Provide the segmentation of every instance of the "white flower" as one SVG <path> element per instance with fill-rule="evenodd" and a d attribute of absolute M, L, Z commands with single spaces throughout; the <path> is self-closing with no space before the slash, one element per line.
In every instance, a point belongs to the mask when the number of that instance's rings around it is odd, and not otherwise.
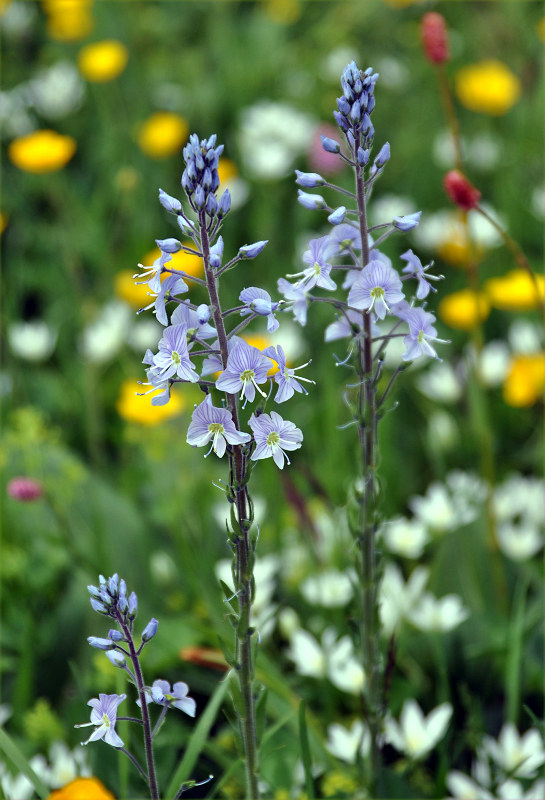
<path fill-rule="evenodd" d="M 541 527 L 545 524 L 545 483 L 541 478 L 525 477 L 521 475 L 512 475 L 494 491 L 493 500 L 494 512 L 498 521 L 513 522 L 519 522 L 523 520 L 528 526 Z"/>
<path fill-rule="evenodd" d="M 542 779 L 537 780 L 532 786 L 525 790 L 519 782 L 512 779 L 508 779 L 498 786 L 497 790 L 498 796 L 502 800 L 534 800 L 545 797 L 545 781 Z"/>
<path fill-rule="evenodd" d="M 404 753 L 411 759 L 418 759 L 430 752 L 445 735 L 453 710 L 451 703 L 444 703 L 435 708 L 426 718 L 418 704 L 414 699 L 409 699 L 404 704 L 401 714 L 399 723 L 392 719 L 387 719 L 385 723 L 385 735 L 386 741 L 393 745 L 397 750 Z"/>
<path fill-rule="evenodd" d="M 479 506 L 486 496 L 486 489 L 482 481 L 475 475 L 458 471 L 454 471 L 447 476 L 446 484 L 435 482 L 429 486 L 425 495 L 413 497 L 409 501 L 409 505 L 418 520 L 432 532 L 438 535 L 454 530 L 475 520 L 480 512 Z"/>
<path fill-rule="evenodd" d="M 349 763 L 355 763 L 358 752 L 364 757 L 368 754 L 370 746 L 370 735 L 368 729 L 361 720 L 356 719 L 349 730 L 339 723 L 334 723 L 327 728 L 328 739 L 325 745 L 328 751 L 340 759 Z"/>
<path fill-rule="evenodd" d="M 485 737 L 484 742 L 485 750 L 503 771 L 513 777 L 533 778 L 537 769 L 545 762 L 545 751 L 542 739 L 537 729 L 530 729 L 521 737 L 512 723 L 505 723 L 501 730 L 497 741 L 490 737 Z"/>
<path fill-rule="evenodd" d="M 481 351 L 477 366 L 478 372 L 482 381 L 486 386 L 493 387 L 499 386 L 503 381 L 508 373 L 511 357 L 508 346 L 504 341 L 496 340 L 486 344 Z"/>
<path fill-rule="evenodd" d="M 457 402 L 460 398 L 462 394 L 462 387 L 459 379 L 453 367 L 446 361 L 438 362 L 434 361 L 433 364 L 424 371 L 417 377 L 416 382 L 417 388 L 427 397 L 437 402 L 452 403 Z"/>
<path fill-rule="evenodd" d="M 2 768 L 0 775 L 0 783 L 4 794 L 7 800 L 31 800 L 35 795 L 34 787 L 30 780 L 22 773 L 13 776 Z M 45 781 L 47 777 L 48 766 L 44 755 L 36 755 L 30 759 L 29 765 L 39 778 Z M 5 767 L 2 763 L 1 768 Z"/>
<path fill-rule="evenodd" d="M 452 771 L 447 774 L 446 783 L 448 788 L 454 798 L 462 800 L 494 800 L 493 795 L 474 780 L 468 776 L 458 771 Z"/>
<path fill-rule="evenodd" d="M 288 172 L 295 157 L 304 152 L 312 135 L 315 124 L 310 118 L 288 105 L 267 101 L 263 101 L 243 110 L 238 136 L 241 153 L 247 169 L 257 178 L 268 179 L 277 179 Z"/>
<path fill-rule="evenodd" d="M 131 310 L 127 304 L 117 301 L 110 301 L 102 308 L 94 321 L 85 328 L 81 340 L 81 349 L 85 358 L 94 363 L 103 363 L 113 358 L 125 343 L 126 339 L 126 333 L 129 327 L 132 316 Z"/>
<path fill-rule="evenodd" d="M 303 596 L 310 604 L 319 605 L 326 607 L 340 607 L 346 605 L 353 596 L 353 587 L 352 582 L 347 574 L 334 569 L 330 569 L 317 575 L 311 576 L 306 579 L 301 586 L 301 592 Z"/>
<path fill-rule="evenodd" d="M 402 620 L 406 618 L 408 611 L 416 604 L 422 593 L 429 576 L 429 571 L 423 567 L 417 567 L 411 574 L 406 584 L 399 568 L 394 564 L 386 563 L 379 593 L 379 609 L 382 631 L 386 636 L 390 636 Z"/>
<path fill-rule="evenodd" d="M 78 109 L 81 104 L 85 89 L 85 85 L 73 63 L 69 61 L 60 61 L 53 65 L 39 71 L 35 77 L 29 81 L 29 99 L 40 114 L 50 119 L 58 119 Z"/>
<path fill-rule="evenodd" d="M 542 533 L 537 528 L 525 523 L 518 524 L 504 523 L 500 523 L 497 527 L 496 531 L 498 544 L 503 553 L 514 561 L 522 561 L 530 558 L 538 552 L 543 546 L 544 542 Z"/>
<path fill-rule="evenodd" d="M 513 352 L 517 354 L 532 354 L 542 351 L 543 347 L 543 329 L 540 325 L 524 319 L 517 319 L 509 326 L 508 335 L 508 341 Z"/>
<path fill-rule="evenodd" d="M 79 776 L 88 777 L 92 774 L 87 762 L 85 750 L 81 747 L 71 751 L 64 742 L 57 741 L 52 743 L 49 752 L 49 760 L 50 764 L 47 776 L 47 782 L 53 788 L 58 788 L 62 787 Z"/>
<path fill-rule="evenodd" d="M 10 349 L 15 356 L 31 362 L 41 362 L 47 360 L 54 351 L 57 339 L 57 333 L 44 321 L 37 320 L 29 322 L 15 322 L 9 326 L 7 332 Z"/>
<path fill-rule="evenodd" d="M 265 638 L 271 634 L 276 622 L 277 607 L 272 600 L 276 585 L 276 575 L 280 566 L 279 558 L 274 555 L 267 555 L 257 559 L 254 566 L 255 590 L 255 597 L 252 607 L 251 623 L 257 630 L 261 638 Z M 230 559 L 223 559 L 216 563 L 215 570 L 217 578 L 221 580 L 229 586 L 233 586 Z"/>
<path fill-rule="evenodd" d="M 156 349 L 158 343 L 162 336 L 164 328 L 154 319 L 148 318 L 140 316 L 131 328 L 127 338 L 129 346 L 138 353 L 144 352 L 149 348 Z"/>
<path fill-rule="evenodd" d="M 295 668 L 299 674 L 310 677 L 323 678 L 327 676 L 332 683 L 342 691 L 353 694 L 359 694 L 364 686 L 364 675 L 360 663 L 355 657 L 352 643 L 349 636 L 345 636 L 337 641 L 335 631 L 330 628 L 325 630 L 320 643 L 308 632 L 300 629 L 293 632 L 291 637 L 287 655 L 295 664 Z"/>
<path fill-rule="evenodd" d="M 461 598 L 457 595 L 450 594 L 438 599 L 426 592 L 421 598 L 417 606 L 408 610 L 407 617 L 414 626 L 424 631 L 435 631 L 446 632 L 452 630 L 468 618 L 470 613 L 468 609 L 463 606 Z"/>
<path fill-rule="evenodd" d="M 409 558 L 415 559 L 421 557 L 425 546 L 429 542 L 429 537 L 426 528 L 418 520 L 414 519 L 410 520 L 403 517 L 399 517 L 388 521 L 380 528 L 380 533 L 388 550 L 393 553 Z"/>

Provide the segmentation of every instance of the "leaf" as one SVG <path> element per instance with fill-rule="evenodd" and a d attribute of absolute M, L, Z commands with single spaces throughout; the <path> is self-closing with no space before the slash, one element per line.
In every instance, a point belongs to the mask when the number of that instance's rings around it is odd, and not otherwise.
<path fill-rule="evenodd" d="M 42 800 L 46 800 L 50 794 L 49 790 L 45 785 L 42 780 L 29 765 L 28 761 L 10 736 L 0 727 L 0 749 L 14 765 L 18 771 L 24 774 L 33 785 L 36 792 Z"/>
<path fill-rule="evenodd" d="M 312 764 L 305 713 L 305 702 L 301 701 L 298 712 L 300 745 L 301 751 L 301 757 L 304 769 L 305 777 L 305 786 L 307 797 L 311 800 L 315 798 L 313 777 L 312 776 Z"/>
<path fill-rule="evenodd" d="M 188 746 L 180 763 L 176 769 L 165 794 L 166 797 L 175 797 L 182 783 L 189 779 L 192 771 L 206 743 L 208 736 L 228 689 L 228 681 L 224 680 L 218 684 L 198 722 L 194 731 L 189 740 Z"/>

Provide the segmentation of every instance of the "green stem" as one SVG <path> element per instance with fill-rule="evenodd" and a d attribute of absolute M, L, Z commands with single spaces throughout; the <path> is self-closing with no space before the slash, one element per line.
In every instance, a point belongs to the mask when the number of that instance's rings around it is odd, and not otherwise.
<path fill-rule="evenodd" d="M 379 744 L 382 715 L 380 655 L 378 649 L 378 608 L 375 539 L 376 475 L 376 460 L 375 447 L 377 440 L 376 389 L 373 382 L 373 367 L 371 321 L 369 314 L 363 313 L 364 339 L 358 341 L 358 352 L 357 369 L 360 382 L 358 397 L 358 431 L 362 457 L 363 491 L 359 509 L 359 541 L 361 550 L 362 590 L 362 606 L 361 635 L 363 655 L 363 664 L 366 681 L 364 691 L 365 711 L 371 737 L 368 789 L 371 796 L 375 795 L 377 778 L 381 765 L 381 752 Z M 362 248 L 362 268 L 369 262 L 367 221 L 364 184 L 362 168 L 356 167 L 356 187 Z"/>
<path fill-rule="evenodd" d="M 255 800 L 259 797 L 258 784 L 258 756 L 255 707 L 253 688 L 254 671 L 251 638 L 250 615 L 254 592 L 253 567 L 253 545 L 250 540 L 251 521 L 247 509 L 248 494 L 246 484 L 246 459 L 241 445 L 234 445 L 230 457 L 230 493 L 235 504 L 240 535 L 235 537 L 235 585 L 239 606 L 239 617 L 235 632 L 235 653 L 243 710 L 240 722 L 245 761 L 247 797 Z M 217 279 L 209 260 L 210 249 L 206 226 L 206 214 L 201 210 L 199 217 L 201 244 L 206 281 L 220 349 L 223 366 L 227 366 L 228 352 L 228 341 L 217 286 Z M 236 395 L 226 393 L 227 405 L 236 428 L 240 430 Z"/>

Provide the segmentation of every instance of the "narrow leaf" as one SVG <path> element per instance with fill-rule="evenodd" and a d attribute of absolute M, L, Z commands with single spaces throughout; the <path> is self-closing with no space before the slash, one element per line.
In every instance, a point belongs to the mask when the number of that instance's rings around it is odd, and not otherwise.
<path fill-rule="evenodd" d="M 305 776 L 305 787 L 307 796 L 310 800 L 314 800 L 315 796 L 313 779 L 312 774 L 312 764 L 306 720 L 305 711 L 305 702 L 301 701 L 298 712 L 299 724 L 299 731 L 301 755 Z"/>
<path fill-rule="evenodd" d="M 44 800 L 49 797 L 50 792 L 41 779 L 30 766 L 26 758 L 10 736 L 0 727 L 0 750 L 11 761 L 18 771 L 24 774 L 32 784 L 39 797 Z"/>

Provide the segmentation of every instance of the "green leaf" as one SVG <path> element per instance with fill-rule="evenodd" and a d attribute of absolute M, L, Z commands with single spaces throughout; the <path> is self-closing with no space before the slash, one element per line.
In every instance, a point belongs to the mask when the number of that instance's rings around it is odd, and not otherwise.
<path fill-rule="evenodd" d="M 46 800 L 49 796 L 50 792 L 41 779 L 33 770 L 29 765 L 28 761 L 10 736 L 0 727 L 0 749 L 14 765 L 18 771 L 24 774 L 33 785 L 36 792 L 42 800 Z"/>
<path fill-rule="evenodd" d="M 255 706 L 257 741 L 261 741 L 262 736 L 265 729 L 266 719 L 266 706 L 268 694 L 268 690 L 262 686 L 257 686 L 254 690 L 254 696 L 258 694 L 257 700 Z"/>
<path fill-rule="evenodd" d="M 307 796 L 310 800 L 314 800 L 315 796 L 313 779 L 312 774 L 312 762 L 309 743 L 308 733 L 305 714 L 305 702 L 301 701 L 298 712 L 300 745 L 301 751 L 301 756 L 303 764 L 305 776 L 305 787 Z"/>
<path fill-rule="evenodd" d="M 188 780 L 193 769 L 206 743 L 208 736 L 228 689 L 228 681 L 224 680 L 218 684 L 198 722 L 194 732 L 190 738 L 186 751 L 169 784 L 166 793 L 166 797 L 175 797 L 182 783 Z"/>

